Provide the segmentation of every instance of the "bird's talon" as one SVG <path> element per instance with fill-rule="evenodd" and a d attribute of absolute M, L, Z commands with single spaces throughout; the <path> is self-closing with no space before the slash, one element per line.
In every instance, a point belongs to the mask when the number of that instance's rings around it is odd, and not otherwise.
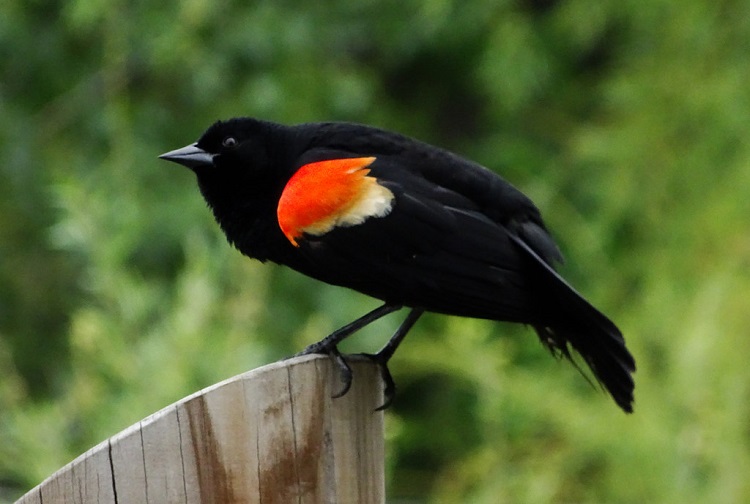
<path fill-rule="evenodd" d="M 333 359 L 338 366 L 340 379 L 342 383 L 342 388 L 336 393 L 331 396 L 335 399 L 342 397 L 348 392 L 351 386 L 353 377 L 352 371 L 350 367 L 336 347 L 333 347 L 329 352 L 329 356 Z"/>
<path fill-rule="evenodd" d="M 327 355 L 333 360 L 338 369 L 340 379 L 342 383 L 342 388 L 331 396 L 334 400 L 345 395 L 351 387 L 353 376 L 352 370 L 336 346 L 323 345 L 318 342 L 307 347 L 293 356 L 296 357 L 313 354 Z"/>
<path fill-rule="evenodd" d="M 382 411 L 390 407 L 395 397 L 396 389 L 395 381 L 393 379 L 387 365 L 388 359 L 383 357 L 380 353 L 376 354 L 371 354 L 363 353 L 362 356 L 367 358 L 376 364 L 380 372 L 381 379 L 384 385 L 383 391 L 384 401 L 379 407 L 375 408 L 375 411 Z"/>
<path fill-rule="evenodd" d="M 395 397 L 396 391 L 396 385 L 389 370 L 385 364 L 380 367 L 381 371 L 381 378 L 384 383 L 384 388 L 383 392 L 384 396 L 384 401 L 381 406 L 377 407 L 375 411 L 382 411 L 390 407 Z"/>

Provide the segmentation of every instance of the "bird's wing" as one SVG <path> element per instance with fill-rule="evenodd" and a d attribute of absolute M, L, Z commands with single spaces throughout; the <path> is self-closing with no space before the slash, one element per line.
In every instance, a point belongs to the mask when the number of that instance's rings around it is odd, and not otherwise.
<path fill-rule="evenodd" d="M 307 260 L 305 273 L 329 282 L 348 286 L 386 300 L 445 313 L 522 322 L 536 321 L 536 306 L 530 298 L 533 290 L 525 272 L 528 259 L 523 250 L 510 240 L 511 227 L 523 233 L 528 229 L 547 237 L 550 247 L 542 239 L 539 255 L 550 255 L 556 248 L 544 229 L 533 205 L 508 183 L 483 168 L 477 179 L 452 177 L 448 171 L 433 174 L 428 168 L 406 164 L 399 156 L 370 156 L 354 158 L 349 154 L 326 151 L 305 159 L 316 159 L 301 165 L 282 193 L 277 213 L 280 227 L 289 240 Z M 497 208 L 491 208 L 496 218 L 491 218 L 485 209 L 493 202 L 493 192 L 500 198 L 520 195 L 524 204 L 516 207 L 516 214 L 501 215 Z M 480 192 L 480 187 L 491 193 L 478 198 L 472 191 Z M 460 174 L 464 167 L 457 163 L 452 169 Z"/>

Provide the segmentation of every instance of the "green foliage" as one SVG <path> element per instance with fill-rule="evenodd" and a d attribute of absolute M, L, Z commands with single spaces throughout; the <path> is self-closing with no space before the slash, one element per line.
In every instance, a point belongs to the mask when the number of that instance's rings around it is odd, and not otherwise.
<path fill-rule="evenodd" d="M 750 3 L 737 1 L 569 1 L 332 0 L 321 2 L 108 2 L 84 0 L 53 3 L 6 1 L 0 9 L 0 392 L 0 501 L 14 498 L 88 448 L 152 412 L 210 383 L 290 354 L 376 304 L 359 294 L 324 286 L 277 267 L 248 261 L 226 245 L 187 172 L 157 161 L 157 154 L 190 142 L 213 120 L 247 114 L 286 122 L 337 119 L 377 124 L 456 150 L 503 174 L 537 201 L 568 258 L 564 274 L 621 326 L 638 361 L 636 413 L 626 417 L 571 369 L 550 359 L 527 328 L 431 315 L 420 322 L 392 363 L 400 392 L 387 418 L 389 490 L 392 502 L 742 502 L 750 500 L 750 368 L 747 364 L 750 282 L 750 146 L 748 142 Z M 397 323 L 394 318 L 369 327 L 346 348 L 358 351 L 375 349 Z"/>

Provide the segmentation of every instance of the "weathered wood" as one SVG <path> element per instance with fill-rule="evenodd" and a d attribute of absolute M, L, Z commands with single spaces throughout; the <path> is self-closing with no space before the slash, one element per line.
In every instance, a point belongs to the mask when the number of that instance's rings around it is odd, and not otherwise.
<path fill-rule="evenodd" d="M 384 468 L 383 414 L 374 410 L 382 401 L 382 387 L 376 367 L 370 362 L 352 361 L 354 381 L 348 394 L 338 400 L 330 397 L 339 385 L 336 372 L 328 359 L 320 356 L 306 356 L 276 363 L 237 376 L 192 395 L 148 417 L 88 451 L 58 471 L 16 502 L 24 504 L 79 503 L 155 504 L 166 503 L 301 503 L 385 503 Z"/>

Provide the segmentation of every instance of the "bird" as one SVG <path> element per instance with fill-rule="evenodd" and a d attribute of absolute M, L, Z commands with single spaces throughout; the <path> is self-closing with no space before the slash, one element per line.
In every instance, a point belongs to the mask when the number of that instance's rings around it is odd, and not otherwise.
<path fill-rule="evenodd" d="M 250 117 L 238 117 L 213 123 L 194 143 L 158 156 L 194 171 L 201 194 L 230 244 L 247 257 L 283 265 L 322 282 L 358 291 L 381 301 L 381 305 L 302 350 L 297 355 L 326 354 L 338 365 L 344 388 L 333 397 L 344 396 L 352 381 L 352 372 L 337 344 L 372 321 L 405 308 L 408 314 L 387 343 L 376 354 L 363 354 L 378 365 L 383 382 L 384 408 L 390 405 L 397 389 L 387 364 L 404 338 L 424 312 L 523 324 L 534 329 L 543 345 L 556 357 L 570 360 L 579 370 L 571 350 L 582 358 L 598 382 L 624 412 L 633 412 L 635 362 L 618 327 L 583 297 L 556 270 L 564 258 L 532 200 L 494 171 L 449 151 L 396 132 L 349 122 L 321 122 L 287 125 Z"/>

